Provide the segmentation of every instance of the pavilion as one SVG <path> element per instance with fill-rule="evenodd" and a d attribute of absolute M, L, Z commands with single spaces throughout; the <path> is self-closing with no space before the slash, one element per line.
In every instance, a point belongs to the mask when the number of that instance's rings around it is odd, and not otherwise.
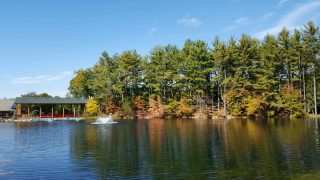
<path fill-rule="evenodd" d="M 17 97 L 14 102 L 14 106 L 15 112 L 16 117 L 28 118 L 32 117 L 47 118 L 58 118 L 77 117 L 81 117 L 84 111 L 87 100 L 80 98 L 71 98 L 49 97 Z"/>
<path fill-rule="evenodd" d="M 0 99 L 0 119 L 1 117 L 4 118 L 9 118 L 13 116 L 14 112 L 14 110 L 12 108 L 13 105 L 15 100 L 11 99 Z"/>

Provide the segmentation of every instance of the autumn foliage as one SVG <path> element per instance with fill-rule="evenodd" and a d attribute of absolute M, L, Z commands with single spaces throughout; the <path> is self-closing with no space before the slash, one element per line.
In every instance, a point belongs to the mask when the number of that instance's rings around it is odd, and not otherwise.
<path fill-rule="evenodd" d="M 136 50 L 125 51 L 111 56 L 104 50 L 97 63 L 89 68 L 76 71 L 75 76 L 70 82 L 70 94 L 74 97 L 80 97 L 88 99 L 93 98 L 97 101 L 99 108 L 108 112 L 117 113 L 123 116 L 136 116 L 145 113 L 152 117 L 198 117 L 198 113 L 201 117 L 218 116 L 267 116 L 288 115 L 295 117 L 313 113 L 317 116 L 317 110 L 319 106 L 319 91 L 320 83 L 319 79 L 320 73 L 319 53 L 320 35 L 319 28 L 312 22 L 308 22 L 304 27 L 298 30 L 290 31 L 284 27 L 277 35 L 268 35 L 260 39 L 244 34 L 236 38 L 232 37 L 224 41 L 217 37 L 210 43 L 200 40 L 186 40 L 182 47 L 169 44 L 164 46 L 155 46 L 147 56 L 140 56 Z"/>
<path fill-rule="evenodd" d="M 86 113 L 88 113 L 90 115 L 97 115 L 99 112 L 99 107 L 97 101 L 93 99 L 89 99 L 87 102 L 86 107 Z"/>
<path fill-rule="evenodd" d="M 287 86 L 282 87 L 280 94 L 280 106 L 283 110 L 284 112 L 289 114 L 291 118 L 292 117 L 294 118 L 298 117 L 301 117 L 303 114 L 303 103 L 299 100 L 302 98 L 300 93 L 299 90 L 298 90 L 293 87 L 289 85 L 285 85 Z"/>
<path fill-rule="evenodd" d="M 137 96 L 135 99 L 134 103 L 134 107 L 135 113 L 138 118 L 144 118 L 145 114 L 146 114 L 145 103 L 143 99 L 142 100 L 141 96 Z"/>
<path fill-rule="evenodd" d="M 165 105 L 162 104 L 160 96 L 157 96 L 155 100 L 151 97 L 149 98 L 149 102 L 148 117 L 151 118 L 159 118 L 164 117 L 165 113 Z"/>
<path fill-rule="evenodd" d="M 191 99 L 183 98 L 179 101 L 173 101 L 171 102 L 167 105 L 165 107 L 166 116 L 172 117 L 176 117 L 180 118 L 184 117 L 191 117 L 194 111 L 190 104 L 191 103 Z"/>

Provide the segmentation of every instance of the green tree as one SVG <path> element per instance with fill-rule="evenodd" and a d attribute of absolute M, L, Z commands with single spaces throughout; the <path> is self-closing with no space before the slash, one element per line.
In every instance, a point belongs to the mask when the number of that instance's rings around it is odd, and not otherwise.
<path fill-rule="evenodd" d="M 118 67 L 117 72 L 119 76 L 118 78 L 120 81 L 120 85 L 122 85 L 121 92 L 123 92 L 122 97 L 122 102 L 124 99 L 124 95 L 126 95 L 128 99 L 129 98 L 132 103 L 134 99 L 134 98 L 140 94 L 139 89 L 141 88 L 142 82 L 142 74 L 141 65 L 142 59 L 140 55 L 134 50 L 132 51 L 126 51 L 121 54 L 117 62 Z"/>
<path fill-rule="evenodd" d="M 302 31 L 302 35 L 304 50 L 304 57 L 308 64 L 309 62 L 311 66 L 312 81 L 313 87 L 313 98 L 314 114 L 317 115 L 317 78 L 316 80 L 317 75 L 317 71 L 318 63 L 316 60 L 316 58 L 319 53 L 319 28 L 315 26 L 313 22 L 309 21 L 307 24 L 303 29 Z"/>
<path fill-rule="evenodd" d="M 287 85 L 282 88 L 280 94 L 280 100 L 281 106 L 284 110 L 284 112 L 289 114 L 291 118 L 292 117 L 294 118 L 298 117 L 301 117 L 303 114 L 303 104 L 301 101 L 301 95 L 299 91 L 292 86 L 291 85 Z"/>
<path fill-rule="evenodd" d="M 232 37 L 227 41 L 222 41 L 216 36 L 210 48 L 206 42 L 199 40 L 186 40 L 181 50 L 175 45 L 155 46 L 148 55 L 142 57 L 135 50 L 125 51 L 119 54 L 115 54 L 111 57 L 104 51 L 98 61 L 93 67 L 76 71 L 75 76 L 71 81 L 69 89 L 72 96 L 76 97 L 93 98 L 97 101 L 101 110 L 132 114 L 137 111 L 137 102 L 146 102 L 149 106 L 149 114 L 154 117 L 161 117 L 165 114 L 178 117 L 184 116 L 195 109 L 197 116 L 204 108 L 206 113 L 210 103 L 213 110 L 216 104 L 220 111 L 220 102 L 222 98 L 224 115 L 230 114 L 240 116 L 292 114 L 297 110 L 297 116 L 302 113 L 296 109 L 303 103 L 304 107 L 304 112 L 317 114 L 317 97 L 320 93 L 317 89 L 320 70 L 318 61 L 320 45 L 319 30 L 311 21 L 302 30 L 294 30 L 292 34 L 285 28 L 276 35 L 266 35 L 261 41 L 244 34 L 238 39 Z M 285 93 L 294 93 L 293 97 Z"/>
<path fill-rule="evenodd" d="M 104 110 L 103 106 L 111 96 L 111 85 L 110 72 L 111 68 L 109 68 L 110 63 L 112 63 L 112 61 L 108 54 L 104 51 L 99 59 L 97 64 L 95 64 L 92 68 L 92 79 L 90 79 L 90 87 L 92 90 L 94 94 L 93 95 L 94 99 L 98 102 L 99 106 L 100 113 L 103 108 Z"/>
<path fill-rule="evenodd" d="M 79 97 L 88 98 L 93 97 L 93 93 L 94 94 L 90 86 L 90 79 L 92 79 L 92 73 L 91 69 L 84 69 L 86 70 L 81 69 L 75 72 L 75 77 L 72 78 L 70 82 L 69 90 L 73 97 Z"/>

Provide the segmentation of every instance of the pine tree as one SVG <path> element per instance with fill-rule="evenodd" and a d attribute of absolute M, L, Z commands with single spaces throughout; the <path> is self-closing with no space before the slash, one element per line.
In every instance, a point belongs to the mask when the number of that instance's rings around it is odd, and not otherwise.
<path fill-rule="evenodd" d="M 304 50 L 305 52 L 304 57 L 306 61 L 310 63 L 312 70 L 312 74 L 313 94 L 313 98 L 314 114 L 317 115 L 317 84 L 316 75 L 318 62 L 316 61 L 316 57 L 319 52 L 319 45 L 318 47 L 319 39 L 319 28 L 315 26 L 313 22 L 308 22 L 306 26 L 304 28 L 302 32 L 303 36 L 302 35 L 303 41 Z"/>
<path fill-rule="evenodd" d="M 219 111 L 221 98 L 223 103 L 224 117 L 228 113 L 239 116 L 268 115 L 288 114 L 296 116 L 302 113 L 298 109 L 303 102 L 305 112 L 317 114 L 317 98 L 320 94 L 317 90 L 318 84 L 318 76 L 320 72 L 319 63 L 319 52 L 320 46 L 319 29 L 311 21 L 301 30 L 296 30 L 291 34 L 285 27 L 277 36 L 267 35 L 260 41 L 244 34 L 237 40 L 232 37 L 226 42 L 221 41 L 218 37 L 214 38 L 212 51 L 205 41 L 186 40 L 181 50 L 173 45 L 157 46 L 145 57 L 140 56 L 135 50 L 122 52 L 111 57 L 104 51 L 98 61 L 93 67 L 83 70 L 76 71 L 75 76 L 70 82 L 70 94 L 75 97 L 94 98 L 98 102 L 100 110 L 125 112 L 130 113 L 137 108 L 137 103 L 143 100 L 149 100 L 149 112 L 156 117 L 162 117 L 166 114 L 179 117 L 189 113 L 191 109 L 195 109 L 198 114 L 210 104 L 213 110 L 216 103 Z M 287 93 L 293 93 L 292 97 Z"/>

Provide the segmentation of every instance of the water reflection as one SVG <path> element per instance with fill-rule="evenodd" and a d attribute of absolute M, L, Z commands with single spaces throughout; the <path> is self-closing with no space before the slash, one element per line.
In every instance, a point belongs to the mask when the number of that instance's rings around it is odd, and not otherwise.
<path fill-rule="evenodd" d="M 170 120 L 154 119 L 151 120 L 123 121 L 116 125 L 99 127 L 86 124 L 73 129 L 71 150 L 75 163 L 80 168 L 91 168 L 103 178 L 111 177 L 144 178 L 177 178 L 181 177 L 198 178 L 210 177 L 215 178 L 294 178 L 302 176 L 319 176 L 320 158 L 318 125 L 312 120 L 295 120 L 291 121 L 285 120 L 213 120 L 204 121 L 190 120 Z"/>

